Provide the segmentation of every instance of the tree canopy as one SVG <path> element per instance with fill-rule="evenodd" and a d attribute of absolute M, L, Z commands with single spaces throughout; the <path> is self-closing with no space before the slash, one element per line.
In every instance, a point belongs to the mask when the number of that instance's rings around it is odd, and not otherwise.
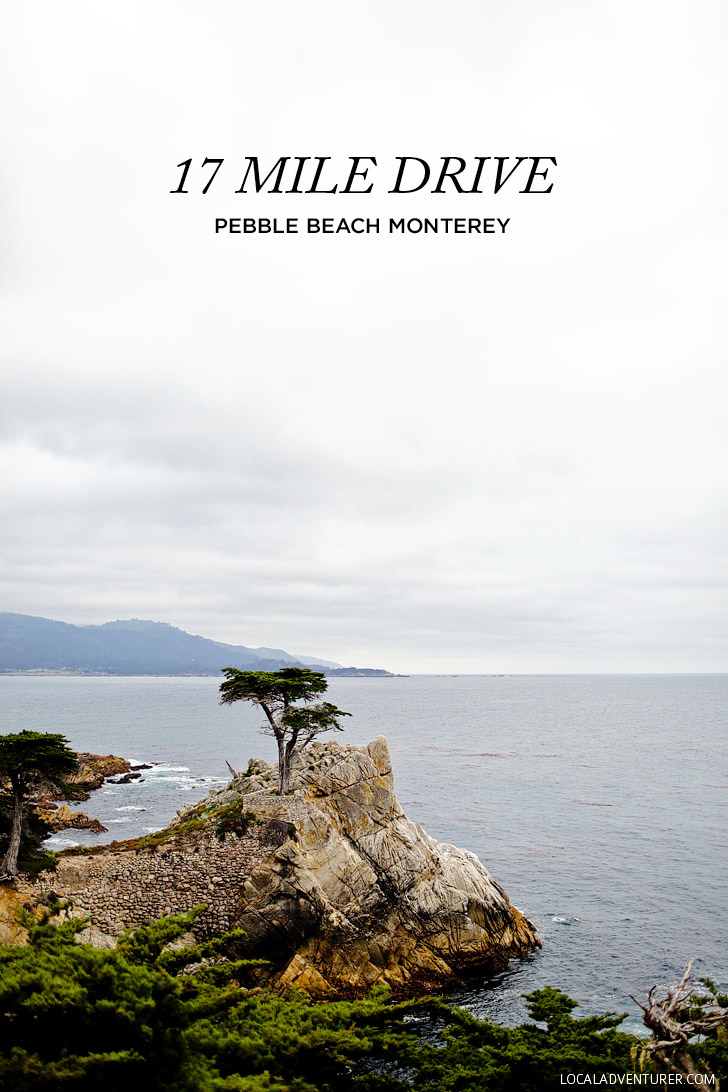
<path fill-rule="evenodd" d="M 0 776 L 5 776 L 12 780 L 16 778 L 22 783 L 27 785 L 45 778 L 51 779 L 57 776 L 72 772 L 78 767 L 78 759 L 76 753 L 70 749 L 68 740 L 64 735 L 56 733 L 45 733 L 25 730 L 19 733 L 0 736 Z"/>
<path fill-rule="evenodd" d="M 316 697 L 326 692 L 328 685 L 325 675 L 306 668 L 292 667 L 273 672 L 246 671 L 226 666 L 221 672 L 227 677 L 220 685 L 220 704 L 231 704 L 240 700 L 252 702 L 263 710 L 267 723 L 262 730 L 277 739 L 279 767 L 278 795 L 288 794 L 290 787 L 290 764 L 293 754 L 307 746 L 317 735 L 333 730 L 343 731 L 338 718 L 351 715 L 329 702 L 313 702 Z"/>

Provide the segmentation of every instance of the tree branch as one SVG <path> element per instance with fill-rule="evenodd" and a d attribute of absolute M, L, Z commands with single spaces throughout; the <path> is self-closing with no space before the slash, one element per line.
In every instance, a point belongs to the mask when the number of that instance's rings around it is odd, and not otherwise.
<path fill-rule="evenodd" d="M 694 961 L 691 957 L 678 985 L 671 989 L 667 989 L 663 998 L 656 999 L 656 986 L 649 989 L 646 1005 L 630 994 L 642 1011 L 644 1024 L 652 1033 L 652 1038 L 645 1046 L 645 1052 L 652 1057 L 658 1065 L 671 1072 L 694 1075 L 700 1072 L 688 1050 L 689 1040 L 696 1036 L 703 1036 L 722 1028 L 728 1030 L 728 1009 L 717 1005 L 707 1005 L 704 999 L 696 996 L 689 982 Z"/>

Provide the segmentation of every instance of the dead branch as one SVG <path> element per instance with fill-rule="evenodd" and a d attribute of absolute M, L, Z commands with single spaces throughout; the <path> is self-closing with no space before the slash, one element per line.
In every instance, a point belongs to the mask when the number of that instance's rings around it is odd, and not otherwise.
<path fill-rule="evenodd" d="M 728 1028 L 728 1010 L 717 1005 L 706 1005 L 703 999 L 695 995 L 693 987 L 689 983 L 694 961 L 691 957 L 678 986 L 666 990 L 664 998 L 656 998 L 656 985 L 650 989 L 647 996 L 647 1005 L 630 995 L 642 1011 L 644 1024 L 652 1033 L 652 1038 L 645 1046 L 645 1052 L 664 1070 L 685 1075 L 708 1074 L 706 1069 L 699 1070 L 687 1048 L 690 1039 L 696 1036 L 706 1035 L 721 1027 Z M 686 1006 L 692 1000 L 698 1011 L 690 1014 Z M 713 1087 L 718 1088 L 717 1080 Z"/>

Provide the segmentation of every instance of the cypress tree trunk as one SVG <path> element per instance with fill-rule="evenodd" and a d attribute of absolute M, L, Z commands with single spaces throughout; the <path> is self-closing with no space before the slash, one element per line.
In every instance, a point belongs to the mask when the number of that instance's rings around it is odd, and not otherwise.
<path fill-rule="evenodd" d="M 290 791 L 290 752 L 285 740 L 281 738 L 278 741 L 278 795 L 287 795 Z"/>
<path fill-rule="evenodd" d="M 13 878 L 17 873 L 17 864 L 21 837 L 23 813 L 23 799 L 22 786 L 18 780 L 11 778 L 14 798 L 14 808 L 10 839 L 7 852 L 3 863 L 0 879 Z"/>

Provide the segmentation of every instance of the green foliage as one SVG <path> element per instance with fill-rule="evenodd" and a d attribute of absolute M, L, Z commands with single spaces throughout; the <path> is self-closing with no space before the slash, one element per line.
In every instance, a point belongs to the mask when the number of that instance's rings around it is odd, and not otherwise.
<path fill-rule="evenodd" d="M 173 825 L 165 827 L 158 831 L 119 842 L 112 843 L 114 849 L 135 850 L 149 849 L 153 851 L 162 845 L 177 841 L 189 835 L 201 832 L 207 832 L 210 828 L 209 818 L 217 811 L 214 804 L 200 804 L 186 813 L 185 818 L 178 821 Z M 75 847 L 67 852 L 71 855 L 77 853 L 101 853 L 108 852 L 112 847 L 107 845 L 87 848 L 81 848 Z"/>
<path fill-rule="evenodd" d="M 323 702 L 316 706 L 288 709 L 281 717 L 281 724 L 288 728 L 300 733 L 315 735 L 330 730 L 343 730 L 338 723 L 338 718 L 342 716 L 351 716 L 350 713 L 342 711 L 330 702 Z"/>
<path fill-rule="evenodd" d="M 28 947 L 0 947 L 0 1042 L 13 1044 L 0 1053 L 0 1087 L 25 1090 L 66 1088 L 126 1092 L 133 1081 L 150 1092 L 210 1088 L 205 1078 L 212 1072 L 204 1057 L 190 1050 L 187 1037 L 192 1026 L 216 1016 L 238 1001 L 242 991 L 228 980 L 243 967 L 243 963 L 229 963 L 203 970 L 198 976 L 176 977 L 176 972 L 187 964 L 215 956 L 240 933 L 192 947 L 165 951 L 165 946 L 187 931 L 201 908 L 125 934 L 115 950 L 100 950 L 73 942 L 84 922 L 67 922 L 57 926 L 34 923 L 28 914 L 24 919 L 30 930 Z"/>
<path fill-rule="evenodd" d="M 427 1049 L 419 1055 L 417 1073 L 412 1086 L 418 1092 L 444 1092 L 517 1089 L 527 1092 L 557 1088 L 561 1074 L 577 1072 L 595 1074 L 628 1072 L 633 1070 L 632 1051 L 638 1039 L 616 1030 L 623 1016 L 608 1015 L 573 1019 L 570 1014 L 576 1003 L 560 991 L 548 987 L 528 995 L 528 1011 L 536 1019 L 546 1023 L 546 1029 L 527 1023 L 515 1028 L 505 1028 L 457 1009 L 443 1014 L 446 1022 L 441 1049 Z"/>
<path fill-rule="evenodd" d="M 228 834 L 245 835 L 253 823 L 257 822 L 255 813 L 245 809 L 244 801 L 239 800 L 216 810 L 214 818 L 214 828 L 218 839 L 223 841 Z"/>
<path fill-rule="evenodd" d="M 56 872 L 58 860 L 58 853 L 51 851 L 45 851 L 39 852 L 34 856 L 19 860 L 18 865 L 19 871 L 33 877 L 44 871 Z"/>
<path fill-rule="evenodd" d="M 0 949 L 0 1007 L 6 1040 L 14 1045 L 0 1059 L 0 1086 L 17 1089 L 98 1088 L 121 1092 L 133 1079 L 153 1089 L 164 1088 L 165 1074 L 171 1074 L 170 1089 L 180 1088 L 196 1067 L 186 1048 L 183 1033 L 192 1018 L 178 982 L 155 964 L 153 945 L 145 965 L 123 951 L 109 952 L 74 943 L 74 935 L 82 925 L 68 923 L 55 927 L 47 924 L 31 927 L 29 947 Z"/>
<path fill-rule="evenodd" d="M 259 704 L 281 705 L 287 707 L 297 701 L 309 702 L 317 695 L 326 691 L 328 684 L 323 673 L 295 667 L 273 672 L 244 671 L 228 667 L 221 669 L 226 679 L 220 686 L 220 704 L 229 704 L 239 700 L 247 700 Z"/>
<path fill-rule="evenodd" d="M 219 839 L 223 840 L 230 832 L 240 836 L 244 835 L 257 820 L 255 813 L 245 810 L 242 799 L 227 805 L 218 805 L 214 803 L 201 803 L 186 813 L 185 817 L 174 824 L 153 833 L 105 845 L 86 847 L 73 847 L 58 854 L 48 856 L 80 855 L 91 856 L 130 850 L 149 850 L 154 851 L 163 845 L 176 842 L 193 834 L 214 832 Z"/>
<path fill-rule="evenodd" d="M 47 856 L 41 848 L 42 844 L 51 832 L 51 828 L 38 814 L 32 806 L 26 806 L 22 812 L 21 836 L 19 850 L 20 858 L 18 866 L 20 871 L 37 871 L 36 861 L 41 861 Z M 15 802 L 11 796 L 0 796 L 0 856 L 6 852 L 11 832 Z"/>
<path fill-rule="evenodd" d="M 312 1004 L 304 995 L 276 996 L 260 989 L 246 990 L 238 986 L 250 962 L 220 962 L 239 932 L 186 948 L 170 947 L 192 924 L 201 908 L 124 934 L 115 950 L 98 950 L 74 941 L 84 922 L 36 923 L 25 914 L 30 934 L 28 947 L 0 947 L 0 1083 L 0 1087 L 26 1092 L 57 1090 L 123 1092 L 135 1087 L 153 1092 L 471 1092 L 542 1092 L 559 1086 L 562 1073 L 619 1074 L 634 1071 L 643 1041 L 617 1030 L 621 1017 L 614 1015 L 573 1018 L 574 1001 L 551 987 L 534 992 L 527 999 L 532 1022 L 511 1029 L 478 1019 L 433 997 L 391 1005 L 386 988 L 376 988 L 366 1000 Z M 720 1077 L 726 1073 L 726 1041 L 718 1034 L 691 1048 Z M 722 999 L 713 997 L 692 1003 L 699 1007 Z"/>
<path fill-rule="evenodd" d="M 25 785 L 44 778 L 50 778 L 72 772 L 78 767 L 78 757 L 68 746 L 68 740 L 65 736 L 55 733 L 42 733 L 26 730 L 19 733 L 0 736 L 0 775 L 8 778 L 14 783 L 17 778 Z"/>
<path fill-rule="evenodd" d="M 728 1074 L 728 1021 L 724 1021 L 711 1036 L 698 1044 L 694 1042 L 688 1047 L 689 1051 L 696 1063 L 722 1079 Z M 705 990 L 702 996 L 693 995 L 688 1006 L 679 1013 L 680 1019 L 688 1019 L 696 1022 L 701 1020 L 717 1007 L 723 1010 L 728 1010 L 728 994 L 721 992 L 710 978 L 704 978 L 699 981 Z"/>
<path fill-rule="evenodd" d="M 28 947 L 0 947 L 0 1069 L 0 1086 L 22 1092 L 63 1089 L 123 1092 L 134 1086 L 153 1092 L 193 1092 L 211 1089 L 271 1090 L 309 1092 L 345 1087 L 347 1065 L 370 1050 L 372 1039 L 369 1029 L 391 1019 L 384 995 L 367 1002 L 314 1006 L 304 996 L 285 1000 L 258 990 L 244 991 L 235 981 L 252 961 L 211 964 L 190 975 L 176 976 L 189 963 L 218 958 L 239 933 L 181 950 L 166 947 L 188 930 L 200 908 L 125 934 L 115 950 L 100 950 L 73 942 L 85 922 L 35 923 L 27 913 L 23 919 L 30 930 Z"/>
<path fill-rule="evenodd" d="M 244 671 L 228 667 L 221 669 L 226 678 L 220 685 L 220 704 L 230 704 L 240 700 L 249 701 L 263 709 L 267 723 L 262 731 L 275 737 L 278 747 L 278 794 L 283 795 L 289 792 L 291 756 L 297 751 L 304 748 L 318 735 L 331 730 L 342 730 L 339 718 L 352 715 L 327 702 L 312 704 L 314 698 L 326 691 L 328 684 L 324 674 L 304 668 L 288 668 L 275 672 Z"/>
<path fill-rule="evenodd" d="M 546 1022 L 549 1028 L 558 1026 L 560 1021 L 569 1019 L 571 1012 L 577 1007 L 578 1003 L 559 990 L 549 986 L 535 991 L 528 995 L 526 1007 L 528 1014 L 536 1021 Z"/>
<path fill-rule="evenodd" d="M 6 879 L 15 876 L 19 854 L 30 859 L 36 854 L 41 840 L 47 833 L 38 817 L 27 815 L 24 805 L 32 786 L 71 772 L 78 768 L 78 756 L 69 747 L 67 738 L 57 733 L 43 733 L 27 731 L 0 736 L 0 779 L 9 784 L 12 795 L 9 808 L 6 797 L 0 811 L 0 834 L 4 856 L 0 878 Z"/>

